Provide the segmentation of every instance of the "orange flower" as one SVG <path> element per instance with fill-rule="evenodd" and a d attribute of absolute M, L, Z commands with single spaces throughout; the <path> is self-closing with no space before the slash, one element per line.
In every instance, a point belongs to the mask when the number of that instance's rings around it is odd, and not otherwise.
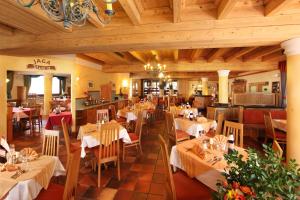
<path fill-rule="evenodd" d="M 238 183 L 234 181 L 232 184 L 232 187 L 235 189 L 239 188 L 239 183 Z"/>
<path fill-rule="evenodd" d="M 223 187 L 227 188 L 228 186 L 228 182 L 226 180 L 222 182 Z"/>
<path fill-rule="evenodd" d="M 252 195 L 252 191 L 250 187 L 246 186 L 240 186 L 240 190 L 245 194 Z"/>

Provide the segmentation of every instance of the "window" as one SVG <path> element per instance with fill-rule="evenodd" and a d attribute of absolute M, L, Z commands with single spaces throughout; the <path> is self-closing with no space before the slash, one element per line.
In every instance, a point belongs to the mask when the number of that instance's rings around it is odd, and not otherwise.
<path fill-rule="evenodd" d="M 44 94 L 44 76 L 39 76 L 37 77 L 31 77 L 31 82 L 29 92 L 29 94 L 37 94 L 39 95 Z"/>
<path fill-rule="evenodd" d="M 53 77 L 52 82 L 52 94 L 59 94 L 60 92 L 60 81 L 57 77 Z"/>

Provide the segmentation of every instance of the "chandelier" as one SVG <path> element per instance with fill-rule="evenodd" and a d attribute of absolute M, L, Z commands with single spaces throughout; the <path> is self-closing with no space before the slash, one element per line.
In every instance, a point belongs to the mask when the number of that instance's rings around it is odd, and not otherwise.
<path fill-rule="evenodd" d="M 106 5 L 106 8 L 104 12 L 106 16 L 100 16 L 100 12 L 94 1 L 95 0 L 17 0 L 18 3 L 24 7 L 31 8 L 33 5 L 40 4 L 42 9 L 44 10 L 51 19 L 57 22 L 63 22 L 65 29 L 71 29 L 72 25 L 81 26 L 85 25 L 86 21 L 89 16 L 88 14 L 91 12 L 95 13 L 99 21 L 103 24 L 107 24 L 111 21 L 111 17 L 115 13 L 111 5 L 117 0 L 103 0 Z"/>

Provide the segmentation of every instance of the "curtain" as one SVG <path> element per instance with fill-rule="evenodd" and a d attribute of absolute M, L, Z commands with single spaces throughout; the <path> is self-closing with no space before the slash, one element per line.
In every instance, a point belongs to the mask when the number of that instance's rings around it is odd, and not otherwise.
<path fill-rule="evenodd" d="M 26 88 L 26 99 L 28 96 L 29 91 L 31 84 L 31 77 L 33 76 L 29 75 L 24 75 L 24 85 Z"/>
<path fill-rule="evenodd" d="M 60 83 L 60 95 L 67 93 L 66 92 L 66 77 L 56 77 L 59 79 Z"/>
<path fill-rule="evenodd" d="M 281 107 L 284 108 L 286 107 L 287 100 L 286 97 L 286 84 L 287 76 L 286 61 L 281 61 L 283 62 L 279 62 L 279 66 L 281 81 Z"/>
<path fill-rule="evenodd" d="M 12 98 L 11 91 L 13 86 L 14 78 L 14 72 L 12 71 L 7 71 L 7 78 L 9 81 L 7 83 L 7 98 L 10 99 Z"/>

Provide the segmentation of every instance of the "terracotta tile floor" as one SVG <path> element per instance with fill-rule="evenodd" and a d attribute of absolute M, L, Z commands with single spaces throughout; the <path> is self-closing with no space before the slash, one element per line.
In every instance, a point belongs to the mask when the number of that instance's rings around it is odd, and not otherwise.
<path fill-rule="evenodd" d="M 97 187 L 97 172 L 92 172 L 90 167 L 84 167 L 84 161 L 81 162 L 81 168 L 79 176 L 77 198 L 81 200 L 97 199 L 110 200 L 108 199 L 121 200 L 163 200 L 165 193 L 163 189 L 163 184 L 166 180 L 166 176 L 163 167 L 163 163 L 161 159 L 159 142 L 158 141 L 158 134 L 162 134 L 165 129 L 164 125 L 164 121 L 156 121 L 155 126 L 151 126 L 150 130 L 145 130 L 142 139 L 142 146 L 144 154 L 141 157 L 134 147 L 128 151 L 125 161 L 121 163 L 121 180 L 118 182 L 116 168 L 112 165 L 108 165 L 108 170 L 102 170 L 101 185 L 105 187 L 99 190 Z M 33 136 L 26 135 L 26 132 L 16 138 L 14 141 L 17 151 L 25 147 L 33 147 L 37 152 L 41 152 L 42 144 L 42 138 L 40 134 L 36 134 Z M 61 132 L 60 158 L 63 163 L 65 163 L 66 155 L 62 133 Z M 244 146 L 254 146 L 251 143 Z M 202 191 L 206 193 L 208 191 Z"/>

